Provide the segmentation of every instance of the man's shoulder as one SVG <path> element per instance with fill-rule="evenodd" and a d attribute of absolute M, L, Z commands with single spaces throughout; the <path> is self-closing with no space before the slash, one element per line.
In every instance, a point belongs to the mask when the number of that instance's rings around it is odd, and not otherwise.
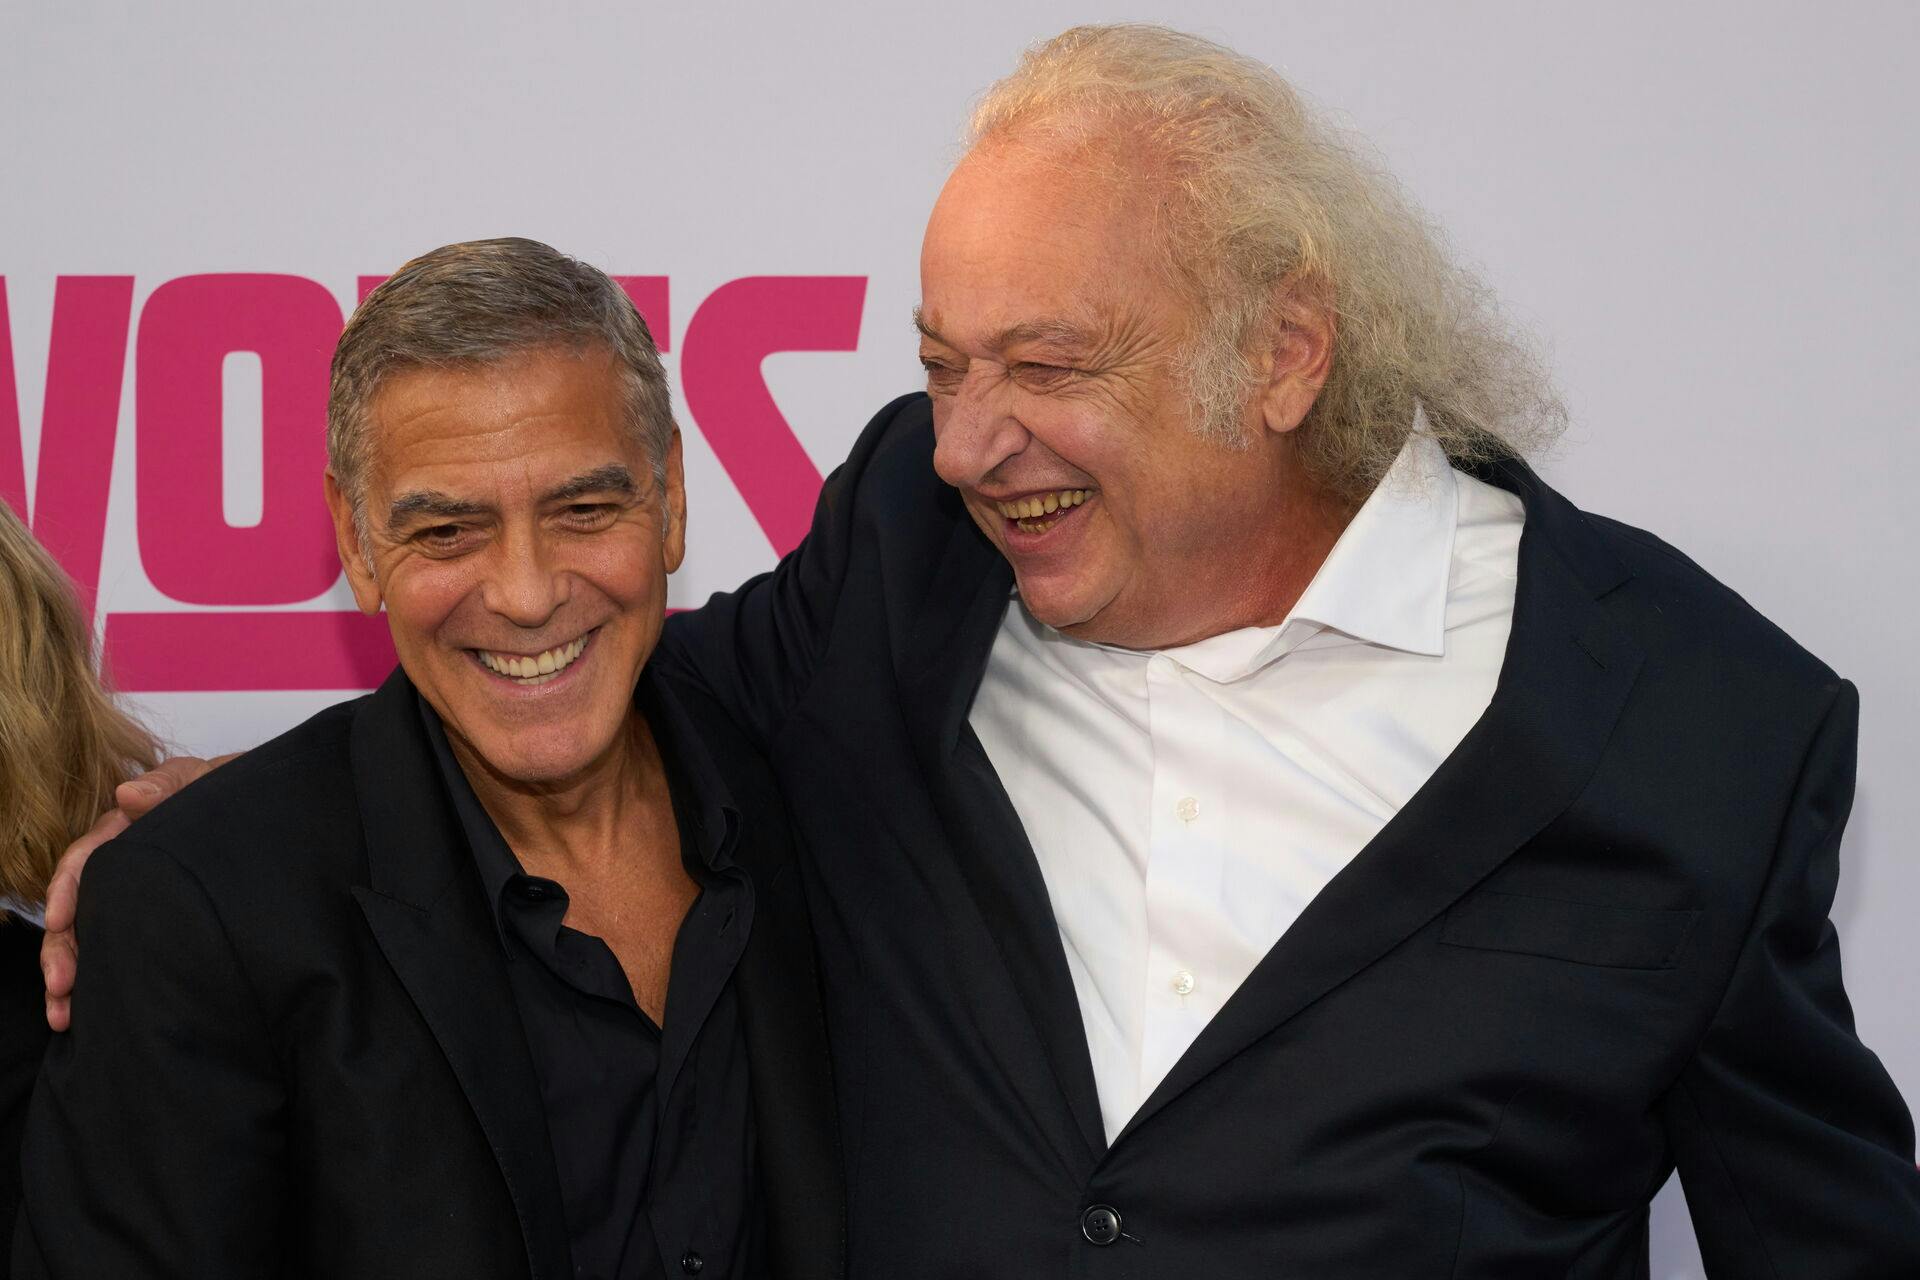
<path fill-rule="evenodd" d="M 1644 529 L 1601 515 L 1582 511 L 1586 523 L 1631 576 L 1624 589 L 1607 597 L 1635 630 L 1671 658 L 1691 657 L 1728 674 L 1784 691 L 1793 689 L 1826 700 L 1840 681 L 1835 671 L 1734 590 L 1666 540 Z"/>
<path fill-rule="evenodd" d="M 755 818 L 756 828 L 771 820 L 784 831 L 784 811 L 770 764 L 752 740 L 704 684 L 663 663 L 648 670 L 658 696 L 668 701 L 682 731 L 693 740 L 681 742 L 681 750 L 697 751 L 733 803 L 746 815 Z M 681 761 L 683 768 L 692 762 Z"/>
<path fill-rule="evenodd" d="M 938 477 L 932 464 L 935 442 L 930 401 L 925 393 L 912 393 L 888 403 L 868 422 L 850 451 L 845 467 L 850 483 L 847 487 L 858 516 L 883 523 L 890 535 L 917 525 L 949 529 L 955 519 L 967 519 L 956 492 Z"/>
<path fill-rule="evenodd" d="M 116 846 L 125 846 L 129 856 L 167 856 L 206 886 L 296 880 L 359 866 L 360 829 L 354 797 L 350 746 L 355 715 L 366 699 L 354 699 L 326 708 L 296 727 L 205 775 L 132 825 L 122 837 L 100 849 L 103 870 L 115 861 Z"/>
<path fill-rule="evenodd" d="M 932 471 L 932 455 L 935 442 L 930 398 L 922 391 L 899 396 L 882 407 L 863 428 L 849 454 L 848 464 L 872 482 L 911 486 L 944 487 Z"/>

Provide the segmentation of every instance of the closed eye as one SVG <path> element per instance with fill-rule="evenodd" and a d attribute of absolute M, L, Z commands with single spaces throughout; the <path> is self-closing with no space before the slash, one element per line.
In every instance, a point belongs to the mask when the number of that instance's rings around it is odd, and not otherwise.
<path fill-rule="evenodd" d="M 574 503 L 566 506 L 561 513 L 561 518 L 570 529 L 591 531 L 609 525 L 618 514 L 619 507 L 611 503 Z"/>
<path fill-rule="evenodd" d="M 1010 366 L 1010 372 L 1016 383 L 1025 389 L 1035 391 L 1047 391 L 1057 389 L 1075 380 L 1081 371 L 1070 366 L 1031 362 L 1019 362 Z"/>
<path fill-rule="evenodd" d="M 411 535 L 411 541 L 430 554 L 441 555 L 456 554 L 469 546 L 474 531 L 467 526 L 451 523 L 424 526 Z"/>
<path fill-rule="evenodd" d="M 938 358 L 922 355 L 921 363 L 926 372 L 929 392 L 935 395 L 951 394 L 957 391 L 965 379 L 965 369 Z"/>

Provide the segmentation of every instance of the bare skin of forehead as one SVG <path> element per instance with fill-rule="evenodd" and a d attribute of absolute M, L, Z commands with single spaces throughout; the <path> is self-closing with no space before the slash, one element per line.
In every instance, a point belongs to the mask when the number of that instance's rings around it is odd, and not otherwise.
<path fill-rule="evenodd" d="M 1167 203 L 1150 147 L 1128 133 L 1062 137 L 1050 132 L 1046 136 L 985 139 L 958 164 L 929 227 L 929 246 L 939 236 L 950 260 L 957 247 L 963 260 L 976 254 L 1004 271 L 1007 258 L 1027 247 L 1033 257 L 1024 265 L 1040 280 L 1058 276 L 1064 265 L 1053 258 L 1046 231 L 1023 239 L 1003 226 L 980 227 L 977 206 L 994 202 L 994 192 L 1008 184 L 1024 194 L 1045 183 L 1066 207 L 1047 220 L 1052 231 L 1069 220 L 1083 227 L 1089 239 L 1114 238 L 1127 245 L 1150 244 L 1164 234 Z M 1022 316 L 987 334 L 953 332 L 934 299 L 913 311 L 913 323 L 923 339 L 955 351 L 974 341 L 996 355 L 1018 348 L 1057 352 L 1096 362 L 1123 360 L 1164 337 L 1165 307 L 1143 306 L 1143 295 L 1166 295 L 1174 280 L 1156 252 L 1147 249 L 1130 262 L 1064 263 L 1080 277 L 1061 281 L 1052 311 Z M 967 217 L 955 218 L 952 197 L 956 180 L 969 186 L 958 198 Z M 1020 216 L 1033 221 L 1037 212 L 1029 206 Z"/>

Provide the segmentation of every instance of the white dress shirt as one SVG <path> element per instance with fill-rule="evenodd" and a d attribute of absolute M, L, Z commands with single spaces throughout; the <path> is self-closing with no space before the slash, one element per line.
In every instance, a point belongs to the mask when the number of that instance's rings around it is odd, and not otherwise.
<path fill-rule="evenodd" d="M 969 719 L 1019 815 L 1042 870 L 1078 997 L 1109 1142 L 1113 1139 L 1306 906 L 1435 772 L 1491 702 L 1511 626 L 1523 508 L 1517 497 L 1452 469 L 1438 444 L 1415 433 L 1281 625 L 1232 631 L 1179 648 L 1149 653 L 1075 641 L 1037 622 L 1015 597 L 1003 620 Z"/>

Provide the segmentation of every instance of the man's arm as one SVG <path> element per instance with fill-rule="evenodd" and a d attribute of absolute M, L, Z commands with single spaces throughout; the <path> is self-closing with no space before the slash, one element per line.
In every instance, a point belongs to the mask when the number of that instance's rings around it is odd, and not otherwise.
<path fill-rule="evenodd" d="M 1828 917 L 1837 884 L 1839 844 L 1852 799 L 1858 703 L 1853 685 L 1842 683 L 1809 749 L 1761 900 L 1727 990 L 1698 1051 L 1664 1102 L 1663 1115 L 1708 1273 L 1715 1277 L 1842 1280 L 1920 1276 L 1920 1175 L 1914 1167 L 1914 1132 L 1907 1108 L 1877 1057 L 1858 1040 L 1842 982 L 1837 938 Z"/>
<path fill-rule="evenodd" d="M 49 1047 L 28 1119 L 22 1160 L 26 1193 L 14 1245 L 15 1275 L 84 1278 L 259 1276 L 278 1274 L 284 1240 L 284 1092 L 263 1014 L 213 904 L 198 880 L 166 851 L 123 838 L 101 850 L 90 872 L 79 924 L 88 938 L 86 979 L 75 991 L 72 1027 Z"/>
<path fill-rule="evenodd" d="M 716 594 L 703 607 L 670 618 L 654 659 L 706 688 L 762 750 L 767 748 L 784 718 L 805 689 L 828 638 L 861 512 L 857 498 L 860 480 L 895 420 L 922 400 L 911 395 L 890 403 L 867 424 L 846 461 L 825 480 L 808 536 L 770 572 L 755 577 L 733 592 Z"/>

